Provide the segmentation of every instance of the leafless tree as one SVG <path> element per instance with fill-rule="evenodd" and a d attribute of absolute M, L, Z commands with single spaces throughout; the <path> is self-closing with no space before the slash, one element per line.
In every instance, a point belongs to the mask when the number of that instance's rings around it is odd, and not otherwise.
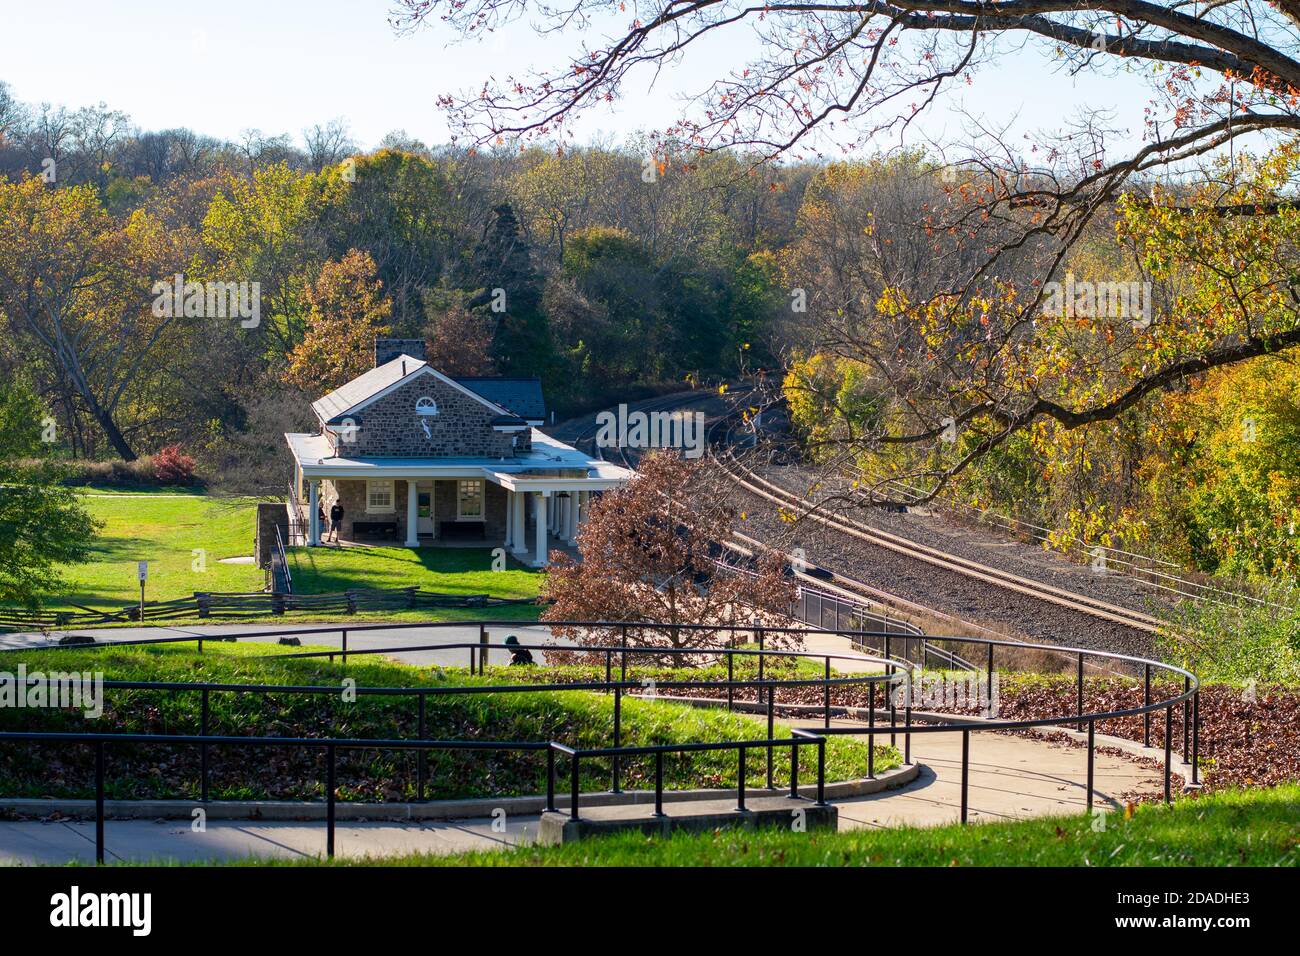
<path fill-rule="evenodd" d="M 335 164 L 355 152 L 357 147 L 350 135 L 349 127 L 346 121 L 337 117 L 324 124 L 316 124 L 302 131 L 309 165 L 314 172 L 318 172 L 325 167 Z"/>

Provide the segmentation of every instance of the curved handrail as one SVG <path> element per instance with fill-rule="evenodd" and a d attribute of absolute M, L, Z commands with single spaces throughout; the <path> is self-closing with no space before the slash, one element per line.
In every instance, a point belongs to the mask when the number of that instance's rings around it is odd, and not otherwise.
<path fill-rule="evenodd" d="M 555 754 L 566 756 L 573 762 L 570 813 L 576 817 L 579 809 L 578 764 L 582 759 L 611 759 L 615 792 L 619 790 L 620 759 L 626 756 L 656 756 L 656 809 L 662 812 L 662 754 L 736 749 L 743 769 L 746 749 L 767 750 L 770 787 L 773 748 L 790 747 L 792 760 L 791 797 L 798 797 L 798 748 L 806 745 L 818 747 L 817 803 L 824 802 L 824 743 L 834 736 L 867 736 L 869 775 L 874 776 L 874 739 L 881 734 L 904 735 L 904 763 L 910 763 L 910 738 L 913 733 L 962 733 L 961 820 L 966 822 L 968 810 L 969 740 L 971 732 L 1023 730 L 1076 723 L 1088 733 L 1088 807 L 1092 807 L 1096 722 L 1145 715 L 1148 738 L 1150 714 L 1165 711 L 1164 763 L 1165 800 L 1171 801 L 1172 714 L 1180 704 L 1194 715 L 1192 734 L 1192 784 L 1196 783 L 1199 746 L 1199 680 L 1189 668 L 1115 652 L 958 635 L 926 635 L 929 639 L 979 644 L 989 648 L 989 680 L 994 676 L 993 651 L 997 646 L 1049 650 L 1078 655 L 1080 676 L 1077 708 L 1074 714 L 1011 720 L 954 718 L 946 723 L 915 723 L 912 718 L 912 683 L 920 667 L 894 657 L 787 649 L 526 643 L 493 643 L 486 640 L 487 628 L 554 626 L 573 628 L 676 630 L 804 634 L 802 629 L 779 626 L 670 624 L 642 621 L 473 621 L 326 626 L 315 628 L 280 628 L 222 635 L 218 639 L 341 634 L 341 648 L 267 655 L 276 659 L 297 659 L 432 650 L 469 650 L 471 671 L 482 673 L 491 650 L 526 650 L 606 655 L 606 679 L 575 682 L 353 688 L 358 695 L 410 695 L 419 699 L 422 726 L 427 696 L 591 690 L 614 694 L 614 746 L 578 750 L 559 741 L 432 741 L 424 738 L 224 737 L 207 733 L 208 695 L 215 692 L 337 694 L 338 686 L 128 681 L 103 681 L 105 687 L 203 694 L 204 725 L 199 735 L 0 732 L 0 741 L 91 743 L 96 747 L 97 849 L 103 859 L 104 745 L 119 742 L 198 745 L 204 752 L 203 800 L 207 799 L 206 750 L 211 745 L 324 747 L 329 755 L 330 782 L 333 778 L 336 749 L 387 747 L 419 751 L 423 795 L 424 757 L 430 749 L 546 750 L 548 763 L 547 810 L 555 810 Z M 619 680 L 613 679 L 611 661 L 616 653 L 625 662 L 628 656 L 726 656 L 728 679 L 655 681 L 656 688 L 726 689 L 729 706 L 737 689 L 755 688 L 767 712 L 767 739 L 690 742 L 664 745 L 627 746 L 619 739 L 619 715 L 623 693 L 645 689 L 642 681 L 626 679 L 625 664 Z M 1106 711 L 1083 711 L 1083 658 L 1092 656 L 1142 666 L 1146 679 L 1143 705 Z M 347 632 L 459 627 L 479 627 L 480 641 L 347 649 Z M 824 690 L 823 726 L 794 728 L 786 739 L 772 733 L 778 689 L 820 687 Z M 867 725 L 831 725 L 831 689 L 856 684 L 872 689 Z M 825 671 L 820 677 L 764 677 L 763 666 L 769 658 L 822 659 Z M 5 650 L 16 651 L 71 646 L 84 649 L 187 642 L 200 644 L 214 635 L 187 635 L 85 645 L 49 645 Z M 888 724 L 875 725 L 875 685 L 906 688 L 903 723 L 898 723 L 896 701 L 890 695 Z M 1183 680 L 1183 691 L 1166 699 L 1151 701 L 1152 669 Z M 832 661 L 877 664 L 882 672 L 831 676 Z M 736 656 L 758 658 L 759 677 L 735 677 L 730 664 Z M 831 631 L 851 641 L 865 637 L 908 638 L 879 631 Z M 327 789 L 330 855 L 333 851 L 334 793 L 332 783 Z M 744 807 L 745 776 L 738 780 L 740 809 Z"/>

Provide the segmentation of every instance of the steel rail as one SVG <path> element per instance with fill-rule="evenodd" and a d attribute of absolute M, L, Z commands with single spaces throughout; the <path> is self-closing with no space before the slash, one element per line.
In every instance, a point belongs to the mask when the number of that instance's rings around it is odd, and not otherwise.
<path fill-rule="evenodd" d="M 1157 633 L 1162 623 L 1154 617 L 961 558 L 886 532 L 882 532 L 848 518 L 821 513 L 816 506 L 810 507 L 798 495 L 763 478 L 742 464 L 727 448 L 721 455 L 714 454 L 724 473 L 749 492 L 783 507 L 793 507 L 803 512 L 803 516 L 874 546 L 881 547 L 909 558 L 1007 590 L 1149 633 Z"/>

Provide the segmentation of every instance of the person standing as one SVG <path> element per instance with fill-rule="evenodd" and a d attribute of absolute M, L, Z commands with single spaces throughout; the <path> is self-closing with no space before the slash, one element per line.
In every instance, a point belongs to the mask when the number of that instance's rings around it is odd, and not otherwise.
<path fill-rule="evenodd" d="M 338 542 L 339 529 L 345 513 L 340 501 L 336 500 L 330 510 L 330 532 L 333 536 L 334 542 Z"/>

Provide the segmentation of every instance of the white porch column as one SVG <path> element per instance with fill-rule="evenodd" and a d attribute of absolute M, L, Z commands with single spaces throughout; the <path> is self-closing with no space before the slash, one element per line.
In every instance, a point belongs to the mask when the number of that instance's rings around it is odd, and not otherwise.
<path fill-rule="evenodd" d="M 309 485 L 309 500 L 308 504 L 309 532 L 308 545 L 313 546 L 319 546 L 321 531 L 319 519 L 319 509 L 320 505 L 319 494 L 320 480 L 310 480 Z"/>
<path fill-rule="evenodd" d="M 415 479 L 407 479 L 407 507 L 406 512 L 407 522 L 406 547 L 418 547 L 418 512 L 417 485 Z"/>
<path fill-rule="evenodd" d="M 511 544 L 511 548 L 516 555 L 523 555 L 527 552 L 526 515 L 525 509 L 527 492 L 514 492 L 511 501 L 511 508 L 514 533 Z"/>
<path fill-rule="evenodd" d="M 504 546 L 507 551 L 512 549 L 513 523 L 514 510 L 513 505 L 513 492 L 506 490 L 505 515 L 505 529 Z"/>
<path fill-rule="evenodd" d="M 578 524 L 577 518 L 578 512 L 578 500 L 579 492 L 571 490 L 565 504 L 565 540 L 571 546 L 576 543 Z"/>
<path fill-rule="evenodd" d="M 548 505 L 552 499 L 548 492 L 536 492 L 537 517 L 534 564 L 539 567 L 545 565 L 547 554 L 547 515 Z"/>

